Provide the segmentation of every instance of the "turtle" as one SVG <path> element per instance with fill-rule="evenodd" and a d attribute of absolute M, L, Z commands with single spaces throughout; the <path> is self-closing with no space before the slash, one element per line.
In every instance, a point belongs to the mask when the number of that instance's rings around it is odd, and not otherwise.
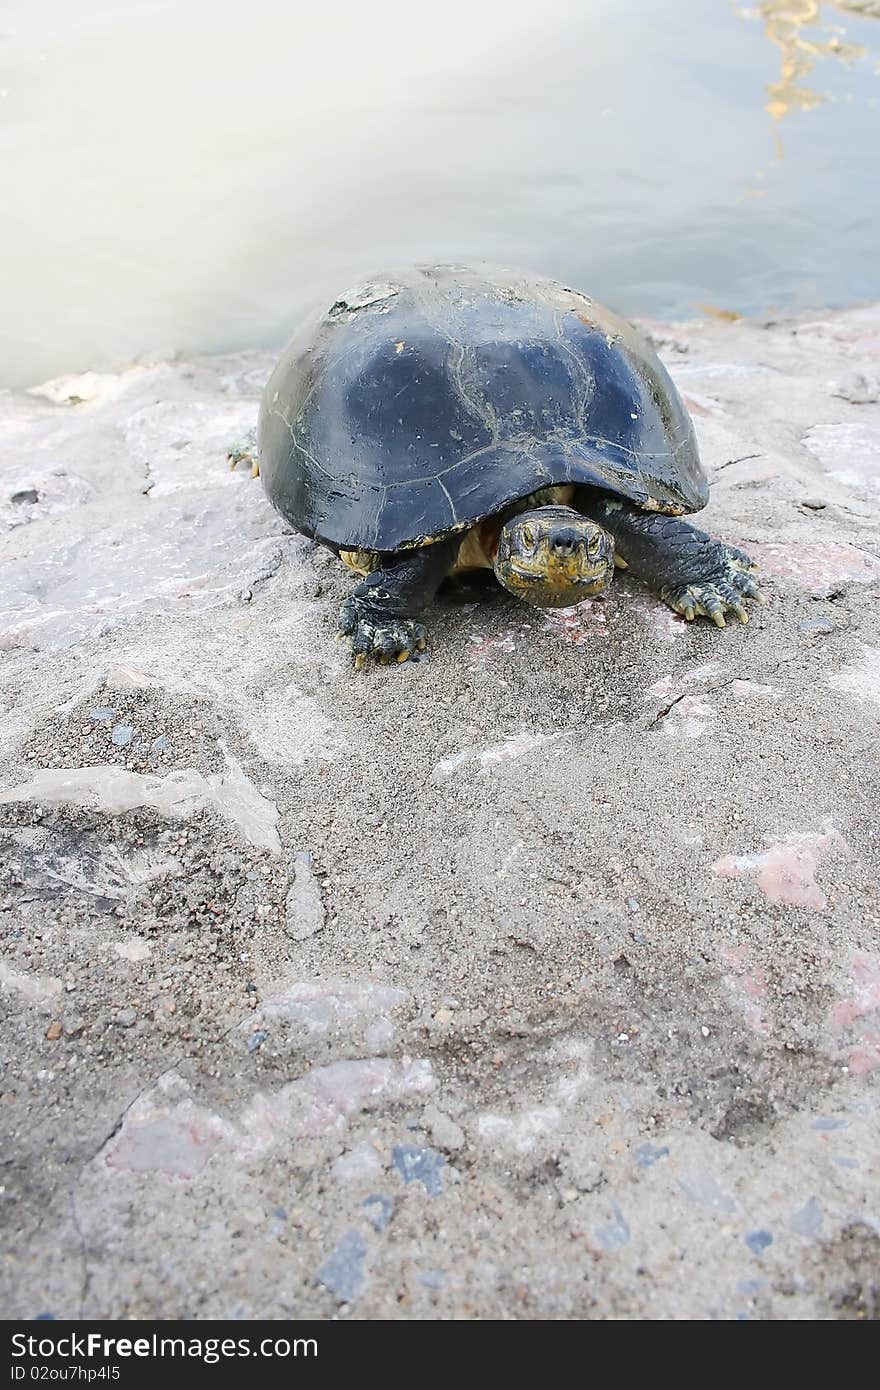
<path fill-rule="evenodd" d="M 528 605 L 567 608 L 606 591 L 616 565 L 627 568 L 688 621 L 702 615 L 724 628 L 726 614 L 747 622 L 746 600 L 761 600 L 750 557 L 679 519 L 706 506 L 709 492 L 691 420 L 671 379 L 648 342 L 633 326 L 586 295 L 539 274 L 484 266 L 424 265 L 366 279 L 308 320 L 284 349 L 263 393 L 256 438 L 257 467 L 268 498 L 295 529 L 329 547 L 361 580 L 339 610 L 339 635 L 348 642 L 358 669 L 371 657 L 384 664 L 405 661 L 427 647 L 424 611 L 447 575 L 489 568 L 502 586 Z M 231 454 L 233 461 L 249 456 L 246 447 Z"/>

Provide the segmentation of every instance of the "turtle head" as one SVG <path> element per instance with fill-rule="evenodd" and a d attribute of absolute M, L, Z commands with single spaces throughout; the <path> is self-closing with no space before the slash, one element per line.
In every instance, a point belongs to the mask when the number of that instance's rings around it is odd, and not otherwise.
<path fill-rule="evenodd" d="M 602 592 L 610 582 L 614 569 L 614 543 L 612 537 L 598 525 L 570 508 L 562 506 L 543 506 L 517 515 L 505 523 L 500 533 L 494 568 L 498 581 L 517 597 L 535 606 L 552 608 L 572 606 Z"/>

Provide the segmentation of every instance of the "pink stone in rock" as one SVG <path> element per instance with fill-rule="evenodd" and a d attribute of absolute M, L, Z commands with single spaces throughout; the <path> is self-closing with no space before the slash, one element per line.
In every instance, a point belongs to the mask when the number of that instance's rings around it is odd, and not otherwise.
<path fill-rule="evenodd" d="M 118 1135 L 105 1150 L 104 1161 L 108 1167 L 136 1172 L 156 1171 L 173 1178 L 191 1179 L 201 1172 L 230 1133 L 229 1127 L 215 1114 L 185 1102 L 164 1112 L 126 1122 Z"/>
<path fill-rule="evenodd" d="M 880 1008 L 880 954 L 865 952 L 855 952 L 852 957 L 851 980 L 854 987 L 852 996 L 839 1002 L 833 1006 L 830 1016 L 830 1024 L 835 1032 L 841 1032 L 861 1016 Z"/>
<path fill-rule="evenodd" d="M 661 601 L 645 594 L 637 594 L 624 600 L 636 615 L 644 620 L 652 637 L 656 640 L 665 644 L 673 643 L 685 630 L 687 626 L 685 619 L 676 613 Z"/>
<path fill-rule="evenodd" d="M 660 726 L 667 737 L 691 740 L 699 738 L 711 733 L 716 723 L 715 711 L 709 702 L 697 696 L 687 695 L 679 699 L 664 717 Z"/>
<path fill-rule="evenodd" d="M 765 544 L 748 542 L 746 549 L 759 570 L 758 579 L 760 583 L 761 573 L 774 578 L 791 580 L 796 587 L 812 590 L 847 581 L 870 583 L 880 578 L 880 560 L 869 553 L 851 545 L 835 542 Z"/>
<path fill-rule="evenodd" d="M 843 345 L 846 349 L 863 358 L 880 357 L 880 318 L 874 305 L 862 309 L 851 311 L 832 321 L 815 321 L 801 324 L 794 330 L 798 343 L 813 342 L 825 352 L 828 341 Z"/>
<path fill-rule="evenodd" d="M 492 660 L 499 653 L 513 653 L 516 649 L 515 637 L 511 630 L 499 637 L 488 637 L 482 634 L 473 634 L 469 635 L 470 649 L 468 653 L 470 666 L 474 668 L 481 666 Z"/>
<path fill-rule="evenodd" d="M 825 896 L 815 880 L 815 872 L 824 851 L 833 844 L 845 844 L 838 833 L 833 829 L 824 834 L 796 834 L 771 846 L 764 852 L 743 856 L 726 855 L 712 866 L 715 875 L 726 877 L 753 877 L 766 898 L 771 902 L 821 911 L 828 905 Z"/>
<path fill-rule="evenodd" d="M 880 1067 L 880 1033 L 864 1034 L 860 1041 L 851 1049 L 849 1057 L 849 1070 L 856 1075 L 866 1075 Z"/>
<path fill-rule="evenodd" d="M 851 1029 L 848 1060 L 849 1070 L 858 1075 L 865 1075 L 880 1067 L 880 1032 L 875 1027 L 869 1031 L 857 1025 L 859 1020 L 867 1016 L 880 1014 L 880 953 L 854 952 L 851 959 L 850 978 L 852 993 L 849 997 L 840 999 L 831 1009 L 828 1020 L 832 1032 L 839 1035 Z"/>
<path fill-rule="evenodd" d="M 758 683 L 742 679 L 735 679 L 730 683 L 729 692 L 737 699 L 749 699 L 757 697 L 777 698 L 780 692 L 777 688 L 770 685 Z"/>
<path fill-rule="evenodd" d="M 827 475 L 847 487 L 876 490 L 880 487 L 880 424 L 869 421 L 853 421 L 844 423 L 831 423 L 813 426 L 801 440 L 805 448 L 816 457 Z"/>
<path fill-rule="evenodd" d="M 435 1085 L 430 1062 L 417 1059 L 399 1063 L 383 1057 L 361 1060 L 346 1060 L 314 1068 L 289 1084 L 272 1093 L 257 1093 L 240 1118 L 241 1140 L 238 1146 L 243 1155 L 258 1155 L 276 1143 L 300 1136 L 312 1136 L 345 1128 L 350 1115 L 384 1102 L 391 1102 L 429 1094 Z"/>
<path fill-rule="evenodd" d="M 693 415 L 704 417 L 717 417 L 726 415 L 727 413 L 720 401 L 713 397 L 700 395 L 688 392 L 682 392 L 681 397 L 688 411 Z"/>
<path fill-rule="evenodd" d="M 607 612 L 604 605 L 604 599 L 593 599 L 573 607 L 546 611 L 542 627 L 543 631 L 554 633 L 567 642 L 575 646 L 584 646 L 593 636 L 608 637 Z"/>

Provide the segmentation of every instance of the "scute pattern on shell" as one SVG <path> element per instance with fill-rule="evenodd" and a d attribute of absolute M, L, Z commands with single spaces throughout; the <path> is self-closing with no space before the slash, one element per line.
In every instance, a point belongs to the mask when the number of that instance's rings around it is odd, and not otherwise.
<path fill-rule="evenodd" d="M 653 351 L 631 326 L 585 296 L 542 277 L 510 271 L 435 265 L 377 277 L 344 295 L 302 327 L 283 354 L 265 390 L 258 429 L 261 473 L 269 498 L 297 529 L 339 548 L 385 551 L 409 547 L 466 527 L 543 487 L 572 482 L 597 486 L 647 508 L 678 514 L 705 506 L 708 494 L 691 423 L 671 381 Z"/>

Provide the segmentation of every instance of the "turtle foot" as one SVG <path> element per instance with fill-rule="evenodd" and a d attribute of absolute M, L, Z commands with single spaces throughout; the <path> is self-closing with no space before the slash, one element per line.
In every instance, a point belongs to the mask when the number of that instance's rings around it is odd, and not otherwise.
<path fill-rule="evenodd" d="M 698 616 L 709 617 L 718 628 L 726 627 L 725 615 L 732 613 L 743 624 L 749 622 L 749 614 L 743 600 L 747 598 L 758 603 L 763 602 L 758 584 L 753 576 L 754 566 L 746 553 L 735 547 L 719 544 L 722 564 L 709 575 L 698 577 L 686 584 L 665 587 L 660 590 L 660 598 L 689 621 Z"/>
<path fill-rule="evenodd" d="M 344 602 L 340 610 L 338 638 L 348 641 L 354 657 L 355 670 L 361 670 L 370 656 L 383 665 L 405 662 L 417 652 L 422 651 L 427 647 L 427 634 L 423 624 L 413 619 L 382 615 L 374 610 L 369 612 L 352 596 Z"/>
<path fill-rule="evenodd" d="M 249 467 L 251 477 L 258 477 L 260 472 L 255 431 L 249 431 L 247 435 L 230 448 L 227 453 L 230 470 L 233 470 L 243 463 Z"/>

